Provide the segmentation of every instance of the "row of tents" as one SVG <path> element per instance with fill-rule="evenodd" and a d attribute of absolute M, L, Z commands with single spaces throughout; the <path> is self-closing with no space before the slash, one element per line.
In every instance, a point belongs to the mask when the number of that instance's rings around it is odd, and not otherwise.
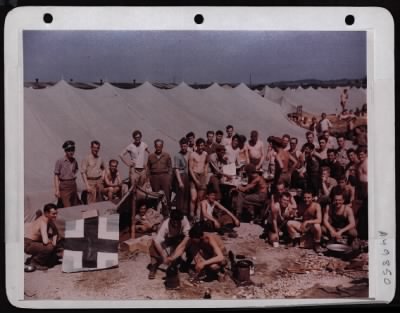
<path fill-rule="evenodd" d="M 199 137 L 205 137 L 207 130 L 225 130 L 225 125 L 232 124 L 237 132 L 248 137 L 251 130 L 257 129 L 264 142 L 269 135 L 281 136 L 284 132 L 299 138 L 299 144 L 303 142 L 306 129 L 300 127 L 287 118 L 287 113 L 298 105 L 302 105 L 304 111 L 319 115 L 322 111 L 333 114 L 339 106 L 339 97 L 342 89 L 332 90 L 325 94 L 321 90 L 312 92 L 308 90 L 292 92 L 288 89 L 280 92 L 274 88 L 266 87 L 261 95 L 241 83 L 233 89 L 214 84 L 205 89 L 194 89 L 184 83 L 170 89 L 160 89 L 147 82 L 134 89 L 122 89 L 107 83 L 93 89 L 85 89 L 75 88 L 63 80 L 52 86 L 44 89 L 24 88 L 24 145 L 25 221 L 32 219 L 36 210 L 42 207 L 45 202 L 55 200 L 53 193 L 53 173 L 55 161 L 63 156 L 62 145 L 65 140 L 74 140 L 76 144 L 76 156 L 79 162 L 89 153 L 90 142 L 95 139 L 102 143 L 100 154 L 106 162 L 110 159 L 119 159 L 118 154 L 132 141 L 131 132 L 137 128 L 143 132 L 143 140 L 152 148 L 154 139 L 160 138 L 164 140 L 165 150 L 173 156 L 179 149 L 178 140 L 191 130 Z M 350 90 L 349 103 L 360 106 L 366 102 L 365 90 Z M 129 172 L 124 164 L 120 164 L 121 175 L 126 178 Z"/>

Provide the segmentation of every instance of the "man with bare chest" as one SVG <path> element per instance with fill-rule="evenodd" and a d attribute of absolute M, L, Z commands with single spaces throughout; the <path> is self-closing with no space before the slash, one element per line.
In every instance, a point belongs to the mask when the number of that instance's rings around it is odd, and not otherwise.
<path fill-rule="evenodd" d="M 321 253 L 321 248 L 320 243 L 322 231 L 321 232 L 322 212 L 321 207 L 318 202 L 313 202 L 313 195 L 311 191 L 304 191 L 304 201 L 305 209 L 302 215 L 303 221 L 292 220 L 288 221 L 287 226 L 288 232 L 290 237 L 293 241 L 294 245 L 299 244 L 301 236 L 309 232 L 313 233 L 314 243 L 314 249 L 317 253 Z"/>
<path fill-rule="evenodd" d="M 278 138 L 274 137 L 268 137 L 268 141 L 272 143 L 272 147 L 276 152 L 276 159 L 278 166 L 278 170 L 275 175 L 275 185 L 280 181 L 282 181 L 289 185 L 291 184 L 291 179 L 292 169 L 296 168 L 299 162 L 286 150 L 284 150 L 284 146 L 282 140 Z M 290 167 L 288 162 L 292 162 L 292 166 Z"/>
<path fill-rule="evenodd" d="M 265 158 L 265 154 L 264 145 L 262 141 L 258 139 L 258 132 L 254 130 L 252 130 L 250 135 L 250 139 L 245 145 L 246 156 L 247 160 L 247 164 L 251 164 L 255 165 L 258 171 L 261 167 Z"/>
<path fill-rule="evenodd" d="M 34 266 L 39 270 L 45 270 L 50 266 L 54 265 L 56 254 L 56 246 L 58 237 L 57 234 L 57 229 L 54 223 L 57 216 L 57 206 L 51 203 L 45 205 L 41 216 L 31 223 L 26 225 L 24 243 L 24 252 L 31 255 L 30 264 Z"/>
<path fill-rule="evenodd" d="M 192 152 L 189 157 L 189 171 L 191 179 L 190 188 L 191 196 L 190 213 L 191 217 L 195 217 L 196 210 L 199 215 L 200 212 L 198 207 L 198 203 L 203 199 L 205 194 L 207 182 L 208 168 L 208 158 L 207 153 L 204 149 L 205 147 L 205 143 L 204 139 L 200 138 L 196 140 L 196 151 Z"/>

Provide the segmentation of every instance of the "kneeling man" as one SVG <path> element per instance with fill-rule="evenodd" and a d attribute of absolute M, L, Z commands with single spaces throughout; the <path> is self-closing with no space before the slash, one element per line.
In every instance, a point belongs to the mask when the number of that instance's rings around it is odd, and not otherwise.
<path fill-rule="evenodd" d="M 349 236 L 349 244 L 359 235 L 357 233 L 355 220 L 352 208 L 349 206 L 344 204 L 344 198 L 342 193 L 339 192 L 334 195 L 334 204 L 328 206 L 323 219 L 323 231 L 329 238 L 334 240 L 338 240 L 342 239 L 342 236 L 345 235 Z"/>

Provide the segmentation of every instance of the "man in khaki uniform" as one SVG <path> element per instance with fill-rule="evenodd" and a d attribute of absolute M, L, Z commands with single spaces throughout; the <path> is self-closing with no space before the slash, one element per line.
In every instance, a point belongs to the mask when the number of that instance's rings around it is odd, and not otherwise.
<path fill-rule="evenodd" d="M 78 163 L 74 157 L 75 149 L 75 145 L 74 141 L 69 140 L 64 143 L 62 147 L 65 152 L 65 156 L 57 160 L 55 165 L 54 174 L 54 184 L 55 194 L 56 198 L 61 200 L 63 207 L 68 207 L 77 205 L 81 203 L 79 198 L 77 192 L 76 176 L 78 171 Z"/>
<path fill-rule="evenodd" d="M 163 151 L 163 146 L 164 142 L 160 139 L 156 139 L 154 142 L 155 152 L 149 155 L 147 165 L 148 175 L 150 179 L 150 183 L 153 191 L 156 192 L 162 190 L 167 198 L 168 208 L 170 208 L 171 179 L 172 177 L 172 162 L 171 158 L 169 154 Z M 168 212 L 164 212 L 163 211 L 164 215 L 168 215 Z"/>
<path fill-rule="evenodd" d="M 99 157 L 100 143 L 95 140 L 91 142 L 91 152 L 82 160 L 81 171 L 82 178 L 87 190 L 88 194 L 87 200 L 88 204 L 96 202 L 101 200 L 101 196 L 103 189 L 103 183 L 105 166 L 104 162 L 100 156 Z"/>

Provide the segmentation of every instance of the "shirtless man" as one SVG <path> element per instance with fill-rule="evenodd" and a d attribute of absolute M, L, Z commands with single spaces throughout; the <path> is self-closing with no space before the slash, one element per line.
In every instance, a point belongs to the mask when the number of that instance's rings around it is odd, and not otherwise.
<path fill-rule="evenodd" d="M 239 165 L 239 155 L 240 151 L 239 144 L 239 137 L 238 135 L 234 135 L 232 138 L 231 142 L 229 145 L 225 145 L 226 149 L 226 154 L 228 163 L 234 163 L 237 165 Z"/>
<path fill-rule="evenodd" d="M 339 193 L 335 193 L 333 205 L 329 206 L 326 211 L 323 218 L 323 226 L 322 231 L 332 239 L 336 241 L 342 239 L 343 235 L 349 235 L 349 244 L 358 236 L 356 228 L 356 224 L 355 219 L 352 208 L 349 206 L 344 204 L 343 194 Z"/>
<path fill-rule="evenodd" d="M 182 241 L 171 256 L 167 258 L 167 264 L 171 263 L 179 257 L 185 252 L 188 259 L 188 263 L 194 260 L 195 266 L 195 270 L 197 278 L 205 276 L 210 280 L 218 278 L 218 273 L 222 272 L 227 263 L 225 256 L 226 250 L 222 241 L 217 234 L 207 233 L 203 232 L 201 225 L 197 223 L 189 230 L 189 240 Z"/>
<path fill-rule="evenodd" d="M 203 230 L 210 231 L 215 231 L 222 232 L 226 230 L 232 232 L 234 227 L 239 227 L 240 223 L 238 219 L 228 210 L 217 201 L 216 200 L 216 192 L 212 189 L 208 189 L 206 199 L 200 202 L 201 212 L 201 218 L 205 227 Z"/>
<path fill-rule="evenodd" d="M 226 133 L 227 135 L 224 139 L 223 137 L 222 143 L 227 146 L 231 145 L 232 140 L 234 135 L 234 129 L 232 125 L 228 125 L 227 127 L 226 125 Z"/>
<path fill-rule="evenodd" d="M 262 166 L 265 158 L 265 154 L 264 145 L 262 141 L 258 139 L 258 133 L 256 130 L 252 130 L 250 135 L 250 139 L 245 145 L 245 150 L 247 162 L 247 164 L 251 164 L 255 165 L 257 170 L 259 170 Z"/>
<path fill-rule="evenodd" d="M 279 170 L 278 173 L 280 174 L 275 176 L 275 182 L 284 181 L 288 185 L 290 185 L 291 181 L 292 169 L 296 168 L 298 164 L 298 160 L 297 160 L 286 150 L 284 148 L 282 141 L 278 138 L 273 137 L 269 137 L 268 140 L 272 142 L 273 149 L 277 152 L 276 159 L 279 166 Z M 290 162 L 292 162 L 292 167 L 289 166 Z"/>
<path fill-rule="evenodd" d="M 368 167 L 367 148 L 363 146 L 361 146 L 356 151 L 358 156 L 359 162 L 356 168 L 357 180 L 356 197 L 360 200 L 366 200 L 368 197 Z"/>
<path fill-rule="evenodd" d="M 134 189 L 138 186 L 143 186 L 147 180 L 146 173 L 146 152 L 148 157 L 150 153 L 147 143 L 141 142 L 142 134 L 139 130 L 135 130 L 132 135 L 134 141 L 127 146 L 120 154 L 120 158 L 129 168 L 130 181 L 131 185 Z M 129 159 L 126 159 L 126 155 L 129 155 Z"/>
<path fill-rule="evenodd" d="M 290 147 L 289 143 L 290 141 L 290 135 L 286 134 L 285 133 L 282 137 L 283 148 L 285 151 L 289 151 Z"/>
<path fill-rule="evenodd" d="M 101 195 L 103 192 L 104 185 L 103 187 L 105 165 L 103 159 L 99 156 L 100 144 L 98 141 L 95 140 L 91 142 L 91 152 L 82 160 L 81 171 L 81 175 L 88 194 L 87 202 L 88 204 L 100 201 L 102 201 Z"/>
<path fill-rule="evenodd" d="M 245 186 L 238 186 L 236 189 L 238 192 L 236 199 L 233 206 L 237 217 L 240 218 L 242 214 L 243 207 L 249 208 L 253 209 L 253 206 L 259 206 L 265 203 L 267 195 L 268 186 L 265 180 L 256 169 L 253 164 L 249 164 L 245 166 L 245 171 L 250 182 Z M 263 212 L 249 212 L 252 220 L 258 215 L 262 216 Z M 263 206 L 262 210 L 266 209 Z"/>
<path fill-rule="evenodd" d="M 57 234 L 57 229 L 54 223 L 57 216 L 57 206 L 51 203 L 45 205 L 43 209 L 44 214 L 28 225 L 26 231 L 24 241 L 24 252 L 31 255 L 30 264 L 34 266 L 39 270 L 45 270 L 50 266 L 54 265 L 56 254 L 56 246 L 58 237 Z"/>
<path fill-rule="evenodd" d="M 290 203 L 291 195 L 286 191 L 281 194 L 278 202 L 275 202 L 271 209 L 271 213 L 268 218 L 267 226 L 265 227 L 264 232 L 268 234 L 268 238 L 271 245 L 275 247 L 279 247 L 279 233 L 286 231 L 286 226 L 288 221 L 295 219 L 297 214 L 297 209 Z"/>
<path fill-rule="evenodd" d="M 324 136 L 320 136 L 319 139 L 319 148 L 315 150 L 314 151 L 313 155 L 318 158 L 318 159 L 320 163 L 324 160 L 327 159 L 327 150 L 328 150 L 327 146 L 327 142 L 325 137 Z"/>
<path fill-rule="evenodd" d="M 337 186 L 333 187 L 331 191 L 330 198 L 331 196 L 331 202 L 333 202 L 336 194 L 342 194 L 344 200 L 344 204 L 349 205 L 351 205 L 355 199 L 355 188 L 349 184 L 345 176 L 344 175 L 340 177 L 339 177 L 337 181 Z"/>
<path fill-rule="evenodd" d="M 303 222 L 292 220 L 288 221 L 287 226 L 288 232 L 290 237 L 293 241 L 293 246 L 299 244 L 301 235 L 311 232 L 313 234 L 314 242 L 314 251 L 318 253 L 322 252 L 320 243 L 321 239 L 322 231 L 321 232 L 322 213 L 320 205 L 316 202 L 313 202 L 313 195 L 311 191 L 306 190 L 304 193 L 304 201 L 305 209 L 303 215 Z"/>
<path fill-rule="evenodd" d="M 191 152 L 195 151 L 196 148 L 195 143 L 195 136 L 194 132 L 190 131 L 192 132 L 187 133 L 185 137 L 186 137 L 188 144 L 188 151 Z"/>
<path fill-rule="evenodd" d="M 107 197 L 109 201 L 113 200 L 114 196 L 119 197 L 119 198 L 123 195 L 121 194 L 122 190 L 122 181 L 118 170 L 118 166 L 119 162 L 113 159 L 109 161 L 109 167 L 110 168 L 105 171 L 104 180 L 104 188 L 103 192 Z"/>
<path fill-rule="evenodd" d="M 356 151 L 353 149 L 351 148 L 347 150 L 347 154 L 349 161 L 345 169 L 345 173 L 348 180 L 351 184 L 351 185 L 355 186 L 356 184 L 357 177 L 356 174 L 356 169 L 359 162 L 359 160 Z"/>
<path fill-rule="evenodd" d="M 200 138 L 196 140 L 196 151 L 190 154 L 189 159 L 189 171 L 191 179 L 190 189 L 191 195 L 190 214 L 192 218 L 199 217 L 200 211 L 198 208 L 198 203 L 203 200 L 205 194 L 207 182 L 208 168 L 208 157 L 206 151 L 204 151 L 205 143 L 204 139 Z"/>
<path fill-rule="evenodd" d="M 342 108 L 342 113 L 345 110 L 347 102 L 349 98 L 349 96 L 347 90 L 348 89 L 344 89 L 340 96 L 340 104 Z"/>

